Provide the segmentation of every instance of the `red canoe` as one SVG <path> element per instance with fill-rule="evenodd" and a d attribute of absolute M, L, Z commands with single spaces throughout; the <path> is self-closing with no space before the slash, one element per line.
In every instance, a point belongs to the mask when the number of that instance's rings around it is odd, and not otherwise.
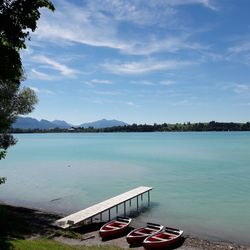
<path fill-rule="evenodd" d="M 132 245 L 141 244 L 144 240 L 144 239 L 153 234 L 160 232 L 163 228 L 163 226 L 161 225 L 156 224 L 152 223 L 147 223 L 147 226 L 145 227 L 138 228 L 130 232 L 126 237 L 127 242 Z"/>
<path fill-rule="evenodd" d="M 143 244 L 144 248 L 149 249 L 162 249 L 178 241 L 181 237 L 183 233 L 183 231 L 178 229 L 167 227 L 166 226 L 165 231 L 159 232 L 148 237 L 143 241 Z"/>
<path fill-rule="evenodd" d="M 102 238 L 107 238 L 117 236 L 123 234 L 127 229 L 132 220 L 131 218 L 125 217 L 117 217 L 117 219 L 109 222 L 105 224 L 100 228 L 99 233 Z"/>

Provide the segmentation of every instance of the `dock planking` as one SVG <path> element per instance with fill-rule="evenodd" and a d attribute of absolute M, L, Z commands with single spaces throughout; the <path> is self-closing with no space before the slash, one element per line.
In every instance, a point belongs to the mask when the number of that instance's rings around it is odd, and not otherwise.
<path fill-rule="evenodd" d="M 54 225 L 64 229 L 66 229 L 77 224 L 89 219 L 93 218 L 93 217 L 111 209 L 134 198 L 144 194 L 148 192 L 149 193 L 152 189 L 152 187 L 147 187 L 141 186 L 121 194 L 94 205 L 65 217 L 55 221 Z"/>

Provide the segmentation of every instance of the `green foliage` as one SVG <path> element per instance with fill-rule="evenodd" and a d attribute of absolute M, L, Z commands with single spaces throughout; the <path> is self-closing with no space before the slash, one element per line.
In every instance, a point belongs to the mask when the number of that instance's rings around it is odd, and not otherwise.
<path fill-rule="evenodd" d="M 23 69 L 20 54 L 20 50 L 26 47 L 25 41 L 30 38 L 29 32 L 35 30 L 37 26 L 37 22 L 40 17 L 40 13 L 39 9 L 43 7 L 47 8 L 53 11 L 54 7 L 50 0 L 0 0 L 0 82 L 0 160 L 5 157 L 7 148 L 16 143 L 16 141 L 13 136 L 9 134 L 11 126 L 16 119 L 18 115 L 24 115 L 30 113 L 34 108 L 34 106 L 37 102 L 37 98 L 34 91 L 28 88 L 20 88 L 21 83 L 24 79 Z M 0 177 L 0 184 L 4 183 L 6 179 Z"/>
<path fill-rule="evenodd" d="M 6 154 L 6 151 L 4 150 L 0 150 L 0 160 L 5 158 Z"/>
<path fill-rule="evenodd" d="M 16 115 L 21 114 L 27 114 L 31 112 L 34 108 L 34 106 L 37 102 L 37 98 L 34 91 L 29 88 L 23 88 L 18 94 L 18 100 L 16 108 L 17 108 Z"/>
<path fill-rule="evenodd" d="M 4 158 L 5 158 L 6 152 L 5 150 L 0 150 L 0 160 Z M 5 183 L 6 181 L 6 177 L 0 177 L 0 185 Z"/>
<path fill-rule="evenodd" d="M 0 33 L 1 31 L 0 42 L 1 44 L 10 48 L 14 48 L 20 50 L 18 49 L 26 48 L 25 42 L 28 37 L 29 40 L 29 30 L 34 31 L 37 26 L 37 22 L 40 17 L 39 7 L 40 8 L 44 7 L 54 11 L 54 7 L 50 0 L 0 0 Z"/>

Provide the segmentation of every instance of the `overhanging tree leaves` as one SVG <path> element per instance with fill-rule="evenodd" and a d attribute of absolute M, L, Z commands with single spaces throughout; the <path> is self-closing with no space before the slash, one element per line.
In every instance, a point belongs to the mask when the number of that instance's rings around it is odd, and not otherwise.
<path fill-rule="evenodd" d="M 54 7 L 50 0 L 0 0 L 0 160 L 6 156 L 6 151 L 10 146 L 15 144 L 16 142 L 15 138 L 9 133 L 11 126 L 15 121 L 19 115 L 27 114 L 31 112 L 37 102 L 37 98 L 33 90 L 26 88 L 20 88 L 21 83 L 24 79 L 24 74 L 20 54 L 20 50 L 26 48 L 25 41 L 30 39 L 30 31 L 34 31 L 37 26 L 37 22 L 40 17 L 40 8 L 44 7 L 54 11 Z M 4 183 L 6 179 L 0 176 L 0 184 Z"/>

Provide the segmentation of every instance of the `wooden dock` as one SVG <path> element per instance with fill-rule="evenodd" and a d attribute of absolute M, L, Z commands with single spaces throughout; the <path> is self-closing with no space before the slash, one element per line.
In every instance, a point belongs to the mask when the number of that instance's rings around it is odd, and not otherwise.
<path fill-rule="evenodd" d="M 63 218 L 56 221 L 54 224 L 55 225 L 64 229 L 68 228 L 77 224 L 85 221 L 89 219 L 92 221 L 92 218 L 98 215 L 100 215 L 101 221 L 102 219 L 102 213 L 108 210 L 109 214 L 109 219 L 110 221 L 110 210 L 115 207 L 116 207 L 116 211 L 118 212 L 118 205 L 119 205 L 123 203 L 124 205 L 124 214 L 126 214 L 126 202 L 129 201 L 131 205 L 131 199 L 136 198 L 137 200 L 137 210 L 138 208 L 138 197 L 141 196 L 141 199 L 143 194 L 148 193 L 148 204 L 150 204 L 150 192 L 152 189 L 152 187 L 145 187 L 141 186 L 119 195 L 92 206 Z"/>

